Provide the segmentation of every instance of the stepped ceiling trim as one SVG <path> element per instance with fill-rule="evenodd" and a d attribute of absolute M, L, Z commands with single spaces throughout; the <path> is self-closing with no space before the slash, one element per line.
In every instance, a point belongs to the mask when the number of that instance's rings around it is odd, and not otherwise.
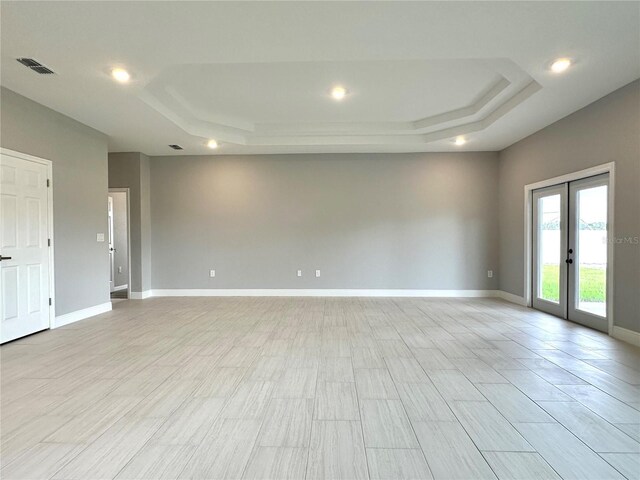
<path fill-rule="evenodd" d="M 439 60 L 432 61 L 436 65 L 447 62 L 458 67 L 470 66 L 476 68 L 480 65 L 493 73 L 490 83 L 478 84 L 473 87 L 478 92 L 472 102 L 464 106 L 433 114 L 426 112 L 424 117 L 408 121 L 328 122 L 289 123 L 283 122 L 264 123 L 234 115 L 221 113 L 194 103 L 187 98 L 166 71 L 162 71 L 138 93 L 141 99 L 188 134 L 205 138 L 215 138 L 219 141 L 233 144 L 258 146 L 279 145 L 301 146 L 308 145 L 425 144 L 455 136 L 483 130 L 542 88 L 537 82 L 513 62 L 507 59 Z M 198 64 L 175 66 L 168 70 L 180 70 L 181 76 L 198 75 L 207 65 Z M 322 67 L 321 62 L 314 62 L 316 67 Z M 430 63 L 428 59 L 419 62 Z M 387 62 L 380 61 L 381 67 Z M 255 65 L 246 65 L 249 69 Z"/>

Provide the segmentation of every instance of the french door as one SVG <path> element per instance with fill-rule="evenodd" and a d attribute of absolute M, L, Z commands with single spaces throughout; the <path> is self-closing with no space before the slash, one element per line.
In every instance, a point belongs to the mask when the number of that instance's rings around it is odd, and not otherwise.
<path fill-rule="evenodd" d="M 608 233 L 608 174 L 604 174 L 532 191 L 533 250 L 532 268 L 532 307 L 577 322 L 602 331 L 607 331 L 608 325 L 607 311 Z"/>

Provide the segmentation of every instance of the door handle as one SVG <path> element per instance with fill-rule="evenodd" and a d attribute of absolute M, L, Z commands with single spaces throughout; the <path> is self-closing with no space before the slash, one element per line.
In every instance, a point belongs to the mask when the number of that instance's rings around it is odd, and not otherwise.
<path fill-rule="evenodd" d="M 11 257 L 7 257 L 0 255 L 0 261 L 5 260 L 10 260 L 13 258 Z"/>
<path fill-rule="evenodd" d="M 564 261 L 568 264 L 572 264 L 573 262 L 574 261 L 570 258 L 568 258 Z M 570 248 L 568 250 L 568 255 L 569 255 L 573 254 L 573 250 L 574 249 Z"/>

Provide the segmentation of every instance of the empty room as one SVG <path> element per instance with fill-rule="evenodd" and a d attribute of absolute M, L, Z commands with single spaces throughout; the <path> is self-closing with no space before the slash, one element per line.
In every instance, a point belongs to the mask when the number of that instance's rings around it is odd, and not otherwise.
<path fill-rule="evenodd" d="M 0 1 L 0 477 L 4 480 L 158 480 L 162 479 L 421 480 L 640 480 L 640 2 L 330 1 Z"/>

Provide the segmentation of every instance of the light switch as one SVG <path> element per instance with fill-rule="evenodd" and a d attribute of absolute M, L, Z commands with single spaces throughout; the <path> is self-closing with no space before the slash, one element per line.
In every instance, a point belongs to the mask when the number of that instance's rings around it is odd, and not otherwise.
<path fill-rule="evenodd" d="M 122 273 L 122 266 L 119 266 L 118 269 L 118 273 Z"/>
<path fill-rule="evenodd" d="M 297 270 L 297 275 L 298 277 L 302 277 L 302 270 Z"/>
<path fill-rule="evenodd" d="M 97 233 L 97 242 L 104 242 L 105 240 L 105 234 L 103 233 Z"/>
<path fill-rule="evenodd" d="M 488 270 L 487 274 L 488 278 L 492 278 L 493 276 L 493 272 L 492 270 Z"/>
<path fill-rule="evenodd" d="M 216 274 L 216 272 L 213 268 L 211 271 L 210 269 L 210 278 L 214 278 Z"/>
<path fill-rule="evenodd" d="M 322 276 L 321 275 L 321 271 L 320 270 L 316 270 L 315 272 L 315 276 L 318 277 Z"/>

